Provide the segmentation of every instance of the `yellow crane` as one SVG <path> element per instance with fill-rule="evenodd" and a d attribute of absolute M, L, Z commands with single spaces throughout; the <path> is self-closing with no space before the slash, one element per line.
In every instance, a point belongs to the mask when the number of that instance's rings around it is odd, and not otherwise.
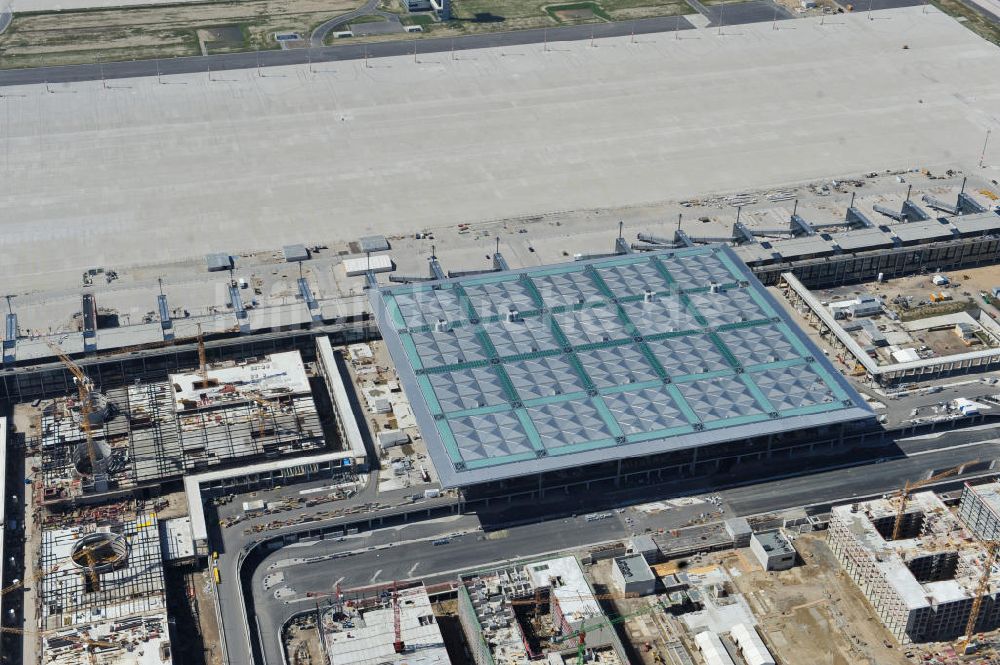
<path fill-rule="evenodd" d="M 91 399 L 92 383 L 81 367 L 70 358 L 59 345 L 47 339 L 46 343 L 73 376 L 78 389 L 81 424 L 86 440 L 88 456 L 91 464 L 91 475 L 97 475 L 97 454 L 90 423 L 91 407 Z"/>
<path fill-rule="evenodd" d="M 96 569 L 98 564 L 97 559 L 93 551 L 93 546 L 85 546 L 80 549 L 86 562 L 86 574 L 90 586 L 89 591 L 93 593 L 99 592 L 101 588 L 100 577 Z"/>
<path fill-rule="evenodd" d="M 911 483 L 909 480 L 900 491 L 899 498 L 899 503 L 892 533 L 892 540 L 898 540 L 901 534 L 904 514 L 909 496 L 912 491 L 937 481 L 960 473 L 964 467 L 978 463 L 979 459 L 975 459 L 956 466 L 934 475 L 929 478 Z"/>
<path fill-rule="evenodd" d="M 997 559 L 1000 548 L 1000 541 L 993 541 L 983 542 L 986 549 L 986 560 L 973 598 L 973 602 L 964 636 L 959 644 L 958 654 L 964 654 L 973 637 L 983 600 L 983 596 L 987 593 L 991 576 L 992 568 Z"/>
<path fill-rule="evenodd" d="M 246 396 L 258 405 L 258 426 L 256 434 L 257 438 L 263 438 L 266 428 L 266 419 L 267 411 L 272 412 L 272 421 L 275 425 L 274 429 L 277 430 L 277 421 L 273 414 L 274 408 L 280 408 L 275 402 L 267 400 L 261 393 L 248 393 Z"/>

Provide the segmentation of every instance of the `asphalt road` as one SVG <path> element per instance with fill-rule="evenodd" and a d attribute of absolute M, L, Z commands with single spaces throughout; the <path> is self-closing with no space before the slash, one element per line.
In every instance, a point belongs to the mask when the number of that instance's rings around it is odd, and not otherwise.
<path fill-rule="evenodd" d="M 372 14 L 384 15 L 386 13 L 377 10 L 378 0 L 368 0 L 365 4 L 355 10 L 330 19 L 315 28 L 310 36 L 310 42 L 313 47 L 322 47 L 325 40 L 329 33 L 339 26 L 350 21 L 360 17 Z"/>
<path fill-rule="evenodd" d="M 218 72 L 228 70 L 328 62 L 411 55 L 416 47 L 418 55 L 498 47 L 515 47 L 548 42 L 589 40 L 593 37 L 600 38 L 657 33 L 693 29 L 693 25 L 683 17 L 660 17 L 627 22 L 609 23 L 470 35 L 465 37 L 390 41 L 306 49 L 275 50 L 153 60 L 142 60 L 0 71 L 0 86 L 81 81 L 149 76 L 178 74 Z"/>
<path fill-rule="evenodd" d="M 274 597 L 274 589 L 264 592 L 262 581 L 265 575 L 276 572 L 267 568 L 272 562 L 257 568 L 253 585 L 258 604 L 258 615 L 264 637 L 266 663 L 282 663 L 277 640 L 269 639 L 264 628 L 281 626 L 291 615 L 310 608 L 315 602 L 304 594 L 308 591 L 328 592 L 334 589 L 338 580 L 346 588 L 420 577 L 430 582 L 437 578 L 453 577 L 460 570 L 512 561 L 522 557 L 534 557 L 541 553 L 572 549 L 587 543 L 621 539 L 629 535 L 621 519 L 609 519 L 588 523 L 578 518 L 560 520 L 511 529 L 499 539 L 488 539 L 485 534 L 475 532 L 451 539 L 448 544 L 438 545 L 427 539 L 389 548 L 384 547 L 362 551 L 352 556 L 328 562 L 305 564 L 283 569 L 286 577 L 285 586 L 292 588 L 299 593 L 288 602 Z M 299 556 L 304 549 L 313 554 L 314 547 L 282 549 L 274 557 L 275 562 L 285 559 L 291 554 Z M 438 533 L 444 535 L 455 531 L 455 523 L 438 524 Z"/>
<path fill-rule="evenodd" d="M 613 539 L 623 538 L 642 527 L 671 529 L 683 526 L 691 517 L 691 511 L 679 510 L 648 516 L 630 508 L 611 519 L 592 522 L 566 517 L 504 529 L 497 538 L 474 531 L 477 517 L 469 515 L 417 523 L 364 534 L 342 540 L 298 545 L 273 552 L 253 573 L 254 602 L 260 623 L 267 663 L 280 663 L 276 630 L 287 617 L 310 606 L 307 591 L 331 591 L 338 582 L 346 589 L 413 577 L 435 582 L 456 577 L 457 572 L 562 550 L 580 548 Z M 859 466 L 854 465 L 793 477 L 775 478 L 715 492 L 711 486 L 687 494 L 692 496 L 716 493 L 723 499 L 727 515 L 749 515 L 773 512 L 820 502 L 830 502 L 898 489 L 904 482 L 976 457 L 985 461 L 1000 458 L 1000 444 L 995 428 L 980 428 L 904 440 L 896 445 L 907 456 Z M 263 577 L 280 569 L 290 596 L 275 598 L 276 585 L 264 590 Z M 236 585 L 222 585 L 223 605 L 230 604 L 228 615 L 238 616 Z M 245 639 L 239 632 L 227 643 L 234 663 L 246 653 Z M 290 558 L 302 559 L 339 552 L 352 552 L 347 557 L 288 565 Z M 458 532 L 465 534 L 444 545 L 432 545 L 434 539 Z M 636 521 L 627 525 L 624 520 L 631 517 Z"/>

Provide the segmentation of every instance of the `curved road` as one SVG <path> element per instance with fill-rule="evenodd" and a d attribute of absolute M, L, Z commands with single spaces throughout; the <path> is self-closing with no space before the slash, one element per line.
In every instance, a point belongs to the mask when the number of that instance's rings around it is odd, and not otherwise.
<path fill-rule="evenodd" d="M 623 516 L 616 514 L 615 519 L 583 524 L 577 519 L 560 517 L 509 528 L 496 538 L 484 539 L 484 534 L 470 533 L 476 515 L 452 516 L 362 533 L 353 538 L 305 542 L 274 551 L 251 572 L 251 592 L 261 632 L 254 631 L 269 665 L 281 662 L 276 628 L 291 614 L 308 606 L 307 591 L 328 591 L 340 580 L 346 589 L 395 579 L 455 577 L 455 571 L 517 557 L 531 556 L 556 549 L 573 548 L 622 536 L 647 524 L 622 523 Z M 881 458 L 872 463 L 852 462 L 800 474 L 763 477 L 724 489 L 715 481 L 702 479 L 704 486 L 678 494 L 692 497 L 709 492 L 721 496 L 727 508 L 727 515 L 752 515 L 826 501 L 842 501 L 898 488 L 904 481 L 954 464 L 956 459 L 977 457 L 985 461 L 1000 458 L 1000 439 L 995 438 L 1000 427 L 996 424 L 897 441 L 900 457 Z M 228 657 L 248 659 L 246 633 L 239 628 L 242 605 L 237 584 L 225 584 L 218 588 L 227 630 Z M 689 516 L 675 510 L 644 519 L 652 527 L 677 528 Z M 236 580 L 236 562 L 232 558 L 242 548 L 231 545 L 219 565 L 225 565 L 224 579 Z M 466 533 L 446 546 L 433 546 L 432 539 L 454 532 Z M 280 584 L 265 587 L 262 577 L 280 570 L 286 577 Z M 341 551 L 347 558 L 309 563 L 309 558 L 323 559 Z M 290 597 L 275 598 L 276 586 L 284 586 L 292 592 Z M 969 475 L 983 475 L 986 469 L 978 468 Z M 626 514 L 639 520 L 638 513 L 630 511 Z M 881 454 L 878 449 L 870 450 L 871 456 Z M 648 489 L 636 489 L 648 496 Z M 896 447 L 891 443 L 882 450 Z M 675 494 L 665 490 L 663 496 Z"/>
<path fill-rule="evenodd" d="M 374 14 L 385 16 L 389 13 L 376 10 L 379 0 L 368 0 L 364 5 L 353 11 L 333 18 L 327 21 L 315 28 L 310 37 L 310 43 L 313 48 L 322 47 L 327 36 L 337 27 L 359 17 Z"/>

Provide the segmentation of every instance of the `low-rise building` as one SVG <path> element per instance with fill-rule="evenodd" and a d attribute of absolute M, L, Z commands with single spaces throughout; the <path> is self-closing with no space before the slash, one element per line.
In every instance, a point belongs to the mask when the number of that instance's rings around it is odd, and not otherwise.
<path fill-rule="evenodd" d="M 738 648 L 743 660 L 749 665 L 775 665 L 774 659 L 754 627 L 740 622 L 734 626 L 730 632 L 730 636 Z"/>
<path fill-rule="evenodd" d="M 726 649 L 718 635 L 710 631 L 704 631 L 695 635 L 695 642 L 699 649 L 706 665 L 736 665 Z"/>
<path fill-rule="evenodd" d="M 752 529 L 746 519 L 742 517 L 726 519 L 723 524 L 727 533 L 733 540 L 734 547 L 739 548 L 749 546 L 752 533 Z"/>
<path fill-rule="evenodd" d="M 750 541 L 750 548 L 753 553 L 764 569 L 768 571 L 789 569 L 795 565 L 796 551 L 788 538 L 779 530 L 772 530 L 752 534 Z"/>
<path fill-rule="evenodd" d="M 612 561 L 612 582 L 621 594 L 641 596 L 649 595 L 655 592 L 656 584 L 656 577 L 644 557 L 640 553 L 616 558 Z"/>
<path fill-rule="evenodd" d="M 631 553 L 642 555 L 647 563 L 653 564 L 658 562 L 661 555 L 661 551 L 651 536 L 644 534 L 632 537 L 630 545 L 630 549 Z"/>

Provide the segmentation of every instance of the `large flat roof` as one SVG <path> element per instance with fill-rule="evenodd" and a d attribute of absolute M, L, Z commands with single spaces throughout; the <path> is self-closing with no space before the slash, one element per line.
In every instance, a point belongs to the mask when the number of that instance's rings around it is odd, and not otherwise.
<path fill-rule="evenodd" d="M 649 454 L 870 417 L 866 403 L 833 368 L 729 248 L 715 245 L 576 262 L 370 290 L 374 312 L 443 485 L 459 486 L 622 458 Z"/>

